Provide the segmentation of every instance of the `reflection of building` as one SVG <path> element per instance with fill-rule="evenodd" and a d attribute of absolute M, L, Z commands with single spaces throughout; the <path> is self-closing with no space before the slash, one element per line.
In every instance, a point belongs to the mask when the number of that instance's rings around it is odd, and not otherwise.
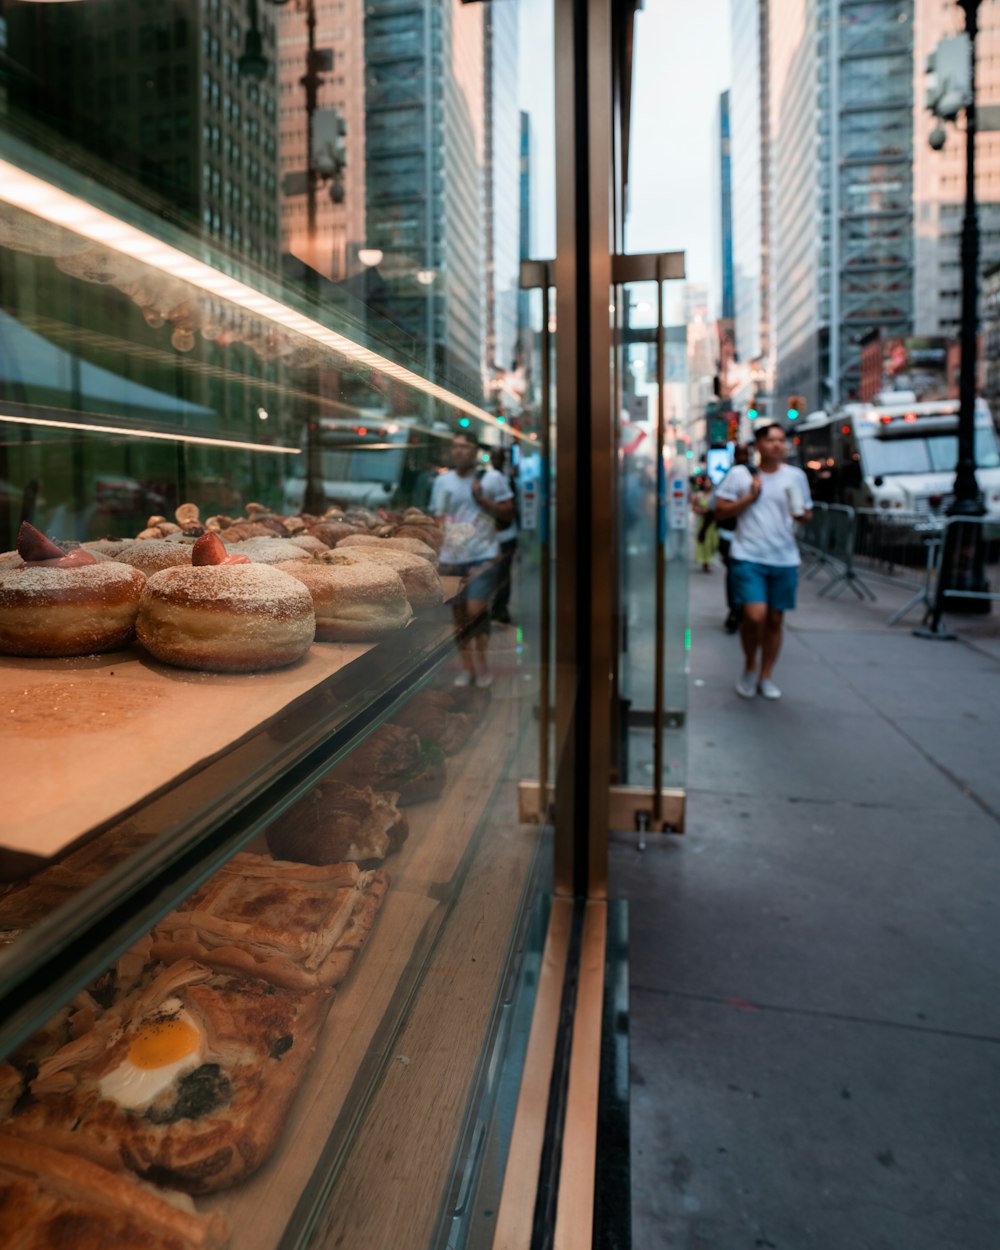
<path fill-rule="evenodd" d="M 684 317 L 686 328 L 687 368 L 687 426 L 693 447 L 703 446 L 706 438 L 705 417 L 706 408 L 715 398 L 714 388 L 717 367 L 718 353 L 715 322 L 710 315 L 708 284 L 687 283 L 684 288 Z"/>
<path fill-rule="evenodd" d="M 30 117 L 36 134 L 39 120 L 103 163 L 87 167 L 89 175 L 139 200 L 154 198 L 156 210 L 189 226 L 198 221 L 204 233 L 254 260 L 273 267 L 278 257 L 277 115 L 273 77 L 258 82 L 241 78 L 238 67 L 246 29 L 246 4 L 236 0 L 202 6 L 194 0 L 177 0 L 169 5 L 92 4 L 7 6 L 5 60 L 10 118 Z M 264 5 L 260 24 L 265 55 L 274 59 L 274 24 Z"/>
<path fill-rule="evenodd" d="M 456 0 L 371 0 L 364 11 L 365 65 L 366 247 L 382 251 L 381 283 L 371 296 L 373 306 L 405 331 L 432 375 L 443 373 L 465 390 L 480 391 L 482 366 L 483 14 L 481 5 L 463 5 Z"/>
<path fill-rule="evenodd" d="M 916 0 L 914 63 L 916 77 L 913 164 L 915 229 L 914 238 L 915 332 L 924 335 L 944 334 L 958 337 L 960 324 L 961 290 L 960 244 L 965 182 L 965 125 L 945 124 L 946 140 L 943 150 L 933 151 L 925 140 L 934 122 L 922 108 L 925 60 L 941 39 L 964 30 L 964 18 L 957 5 L 943 6 L 930 0 Z M 980 239 L 981 274 L 1000 260 L 1000 135 L 993 132 L 979 133 L 976 146 L 976 193 Z M 1000 105 L 1000 28 L 985 6 L 981 14 L 977 44 L 976 96 L 978 105 Z"/>
<path fill-rule="evenodd" d="M 285 187 L 281 208 L 283 248 L 325 276 L 338 282 L 358 270 L 357 251 L 365 242 L 364 18 L 362 5 L 341 0 L 314 0 L 316 48 L 330 56 L 330 70 L 321 74 L 316 108 L 328 120 L 344 123 L 344 168 L 335 176 L 318 182 L 316 189 L 316 217 L 315 244 L 309 243 L 305 183 L 308 150 L 307 119 L 302 78 L 306 70 L 308 41 L 306 15 L 296 5 L 280 10 L 278 33 L 278 97 L 281 132 L 281 171 Z"/>
<path fill-rule="evenodd" d="M 523 205 L 520 179 L 522 115 L 518 107 L 518 7 L 515 2 L 484 6 L 484 93 L 485 113 L 484 190 L 486 235 L 484 321 L 485 368 L 490 376 L 495 368 L 510 370 L 517 351 L 517 315 L 522 222 Z"/>

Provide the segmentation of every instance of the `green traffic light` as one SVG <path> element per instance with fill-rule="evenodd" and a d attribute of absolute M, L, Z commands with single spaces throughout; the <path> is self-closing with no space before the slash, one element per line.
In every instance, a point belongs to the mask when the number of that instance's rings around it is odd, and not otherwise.
<path fill-rule="evenodd" d="M 755 408 L 750 408 L 747 413 L 747 418 L 752 421 L 758 417 L 759 413 Z"/>
<path fill-rule="evenodd" d="M 463 417 L 459 419 L 458 423 L 461 427 L 466 428 L 470 426 L 471 422 L 468 417 Z"/>
<path fill-rule="evenodd" d="M 787 418 L 792 421 L 798 418 L 799 414 L 797 409 L 792 408 L 787 411 Z"/>

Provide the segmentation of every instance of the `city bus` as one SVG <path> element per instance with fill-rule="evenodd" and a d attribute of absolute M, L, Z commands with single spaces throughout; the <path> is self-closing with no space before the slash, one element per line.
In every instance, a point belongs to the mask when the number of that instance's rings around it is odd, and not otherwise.
<path fill-rule="evenodd" d="M 917 402 L 911 392 L 888 392 L 875 403 L 848 403 L 832 413 L 816 411 L 797 424 L 793 430 L 799 462 L 809 478 L 814 500 L 842 504 L 865 508 L 943 518 L 952 499 L 958 452 L 958 399 Z M 975 413 L 975 452 L 977 480 L 987 511 L 1000 519 L 1000 448 L 987 403 L 977 398 Z"/>

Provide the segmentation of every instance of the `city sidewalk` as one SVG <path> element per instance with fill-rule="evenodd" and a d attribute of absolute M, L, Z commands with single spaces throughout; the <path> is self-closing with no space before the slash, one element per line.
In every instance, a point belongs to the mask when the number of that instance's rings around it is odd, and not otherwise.
<path fill-rule="evenodd" d="M 971 624 L 972 641 L 926 642 L 911 635 L 920 613 L 890 630 L 883 622 L 900 598 L 881 592 L 877 606 L 817 598 L 818 581 L 804 584 L 775 676 L 786 694 L 778 703 L 739 700 L 732 689 L 741 667 L 738 640 L 722 633 L 722 573 L 691 573 L 691 665 L 687 835 L 652 839 L 641 853 L 633 836 L 615 835 L 611 892 L 630 901 L 633 1243 L 637 1250 L 663 1247 L 794 1250 L 997 1250 L 997 1161 L 1000 1156 L 1000 996 L 997 991 L 1000 938 L 1000 614 Z"/>

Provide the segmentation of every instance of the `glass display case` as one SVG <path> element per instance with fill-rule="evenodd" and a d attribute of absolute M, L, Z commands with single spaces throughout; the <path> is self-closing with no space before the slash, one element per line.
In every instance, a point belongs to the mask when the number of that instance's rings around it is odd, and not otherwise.
<path fill-rule="evenodd" d="M 327 1245 L 484 1246 L 491 1241 L 548 915 L 553 858 L 546 824 L 519 821 L 518 783 L 548 770 L 550 584 L 548 431 L 543 425 L 542 299 L 518 290 L 519 265 L 551 210 L 544 186 L 529 189 L 532 135 L 551 127 L 551 64 L 541 58 L 526 89 L 519 9 L 424 0 L 302 0 L 34 3 L 0 5 L 0 664 L 3 801 L 0 841 L 0 1194 L 47 1231 L 58 1220 L 96 1221 L 99 1244 L 223 1245 L 249 1250 Z M 532 7 L 532 37 L 545 53 L 552 15 Z M 114 611 L 124 632 L 100 633 Z"/>

